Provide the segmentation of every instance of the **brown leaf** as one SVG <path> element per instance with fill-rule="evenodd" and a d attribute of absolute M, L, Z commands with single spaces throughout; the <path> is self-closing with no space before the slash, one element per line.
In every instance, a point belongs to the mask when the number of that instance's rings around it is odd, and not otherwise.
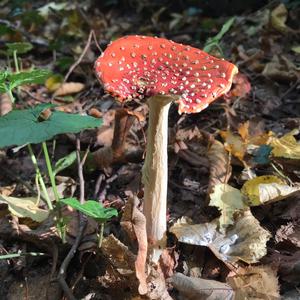
<path fill-rule="evenodd" d="M 75 82 L 68 82 L 60 85 L 58 89 L 55 91 L 54 96 L 63 96 L 80 92 L 81 91 L 85 88 L 85 85 L 81 83 Z"/>
<path fill-rule="evenodd" d="M 271 267 L 267 266 L 248 266 L 250 267 L 240 269 L 232 273 L 226 280 L 235 291 L 236 295 L 236 299 L 250 299 L 263 300 L 267 299 L 274 300 L 280 300 L 278 279 L 277 278 L 276 273 Z"/>
<path fill-rule="evenodd" d="M 3 93 L 5 94 L 0 94 L 0 116 L 2 116 L 6 114 L 12 110 L 13 108 L 12 102 L 8 94 L 9 93 Z"/>
<path fill-rule="evenodd" d="M 177 260 L 178 262 L 179 257 L 178 253 L 173 249 L 164 249 L 160 257 L 159 263 L 163 272 L 165 278 L 169 278 L 170 277 L 174 274 L 174 270 L 177 265 Z"/>
<path fill-rule="evenodd" d="M 146 220 L 143 214 L 138 208 L 139 203 L 139 199 L 135 196 L 128 199 L 131 204 L 132 211 L 131 216 L 131 221 L 135 234 L 138 244 L 138 252 L 135 264 L 136 277 L 138 278 L 140 284 L 139 285 L 138 290 L 141 295 L 147 294 L 148 289 L 147 285 L 146 264 L 148 244 L 147 240 L 146 225 Z"/>
<path fill-rule="evenodd" d="M 245 74 L 239 72 L 239 73 L 234 76 L 233 81 L 233 86 L 231 90 L 224 96 L 227 98 L 231 98 L 232 96 L 237 97 L 244 97 L 251 92 L 251 84 L 248 78 Z"/>
<path fill-rule="evenodd" d="M 208 194 L 210 194 L 215 186 L 218 184 L 223 184 L 227 183 L 231 175 L 231 167 L 228 153 L 225 149 L 224 145 L 220 142 L 216 140 L 213 140 L 212 143 L 209 148 L 207 153 L 208 159 L 210 163 L 210 173 L 208 189 Z"/>
<path fill-rule="evenodd" d="M 275 236 L 275 240 L 278 242 L 288 241 L 293 244 L 299 248 L 300 248 L 300 224 L 292 223 L 294 222 L 290 222 L 285 225 L 282 225 L 277 231 Z"/>
<path fill-rule="evenodd" d="M 270 62 L 266 64 L 262 74 L 263 75 L 268 78 L 276 81 L 286 83 L 290 83 L 290 81 L 294 81 L 298 79 L 299 75 L 299 71 L 295 65 L 285 57 L 282 54 L 281 56 L 275 55 Z"/>
<path fill-rule="evenodd" d="M 191 300 L 214 300 L 219 299 L 234 300 L 234 292 L 231 286 L 225 283 L 220 282 L 213 280 L 209 280 L 200 278 L 190 277 L 184 275 L 180 273 L 177 273 L 171 277 L 170 283 L 184 296 L 184 299 Z"/>
<path fill-rule="evenodd" d="M 130 251 L 126 245 L 125 245 L 115 237 L 113 235 L 109 235 L 109 236 L 104 238 L 102 244 L 101 249 L 103 253 L 109 260 L 119 273 L 124 274 L 134 274 L 134 267 L 136 259 L 136 256 Z"/>

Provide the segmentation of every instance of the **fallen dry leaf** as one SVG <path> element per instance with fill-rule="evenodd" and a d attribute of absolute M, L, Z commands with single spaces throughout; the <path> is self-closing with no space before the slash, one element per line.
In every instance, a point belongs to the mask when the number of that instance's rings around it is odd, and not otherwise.
<path fill-rule="evenodd" d="M 276 176 L 259 176 L 245 182 L 241 190 L 241 191 L 246 197 L 246 201 L 249 206 L 255 206 L 282 200 L 294 194 L 295 193 L 300 191 L 300 185 L 291 186 L 285 183 L 283 180 Z"/>
<path fill-rule="evenodd" d="M 266 257 L 265 262 L 274 265 L 278 267 L 278 274 L 279 274 L 282 281 L 287 282 L 295 286 L 299 285 L 300 272 L 299 267 L 300 255 L 300 251 L 298 250 L 292 253 L 287 253 L 276 251 L 273 252 L 271 256 Z"/>
<path fill-rule="evenodd" d="M 208 159 L 210 163 L 210 172 L 208 190 L 208 194 L 211 193 L 214 187 L 219 184 L 223 184 L 227 183 L 231 175 L 231 172 L 232 168 L 231 168 L 229 156 L 223 144 L 217 140 L 213 140 L 213 141 L 208 150 L 207 155 Z"/>
<path fill-rule="evenodd" d="M 72 94 L 80 92 L 85 88 L 85 85 L 81 83 L 75 82 L 68 82 L 66 83 L 62 83 L 56 91 L 55 90 L 54 96 L 63 96 Z"/>
<path fill-rule="evenodd" d="M 300 248 L 300 224 L 290 222 L 285 225 L 282 225 L 277 231 L 275 237 L 275 239 L 277 243 L 281 242 L 288 241 L 293 244 L 297 247 Z"/>
<path fill-rule="evenodd" d="M 247 149 L 246 145 L 240 136 L 231 132 L 232 131 L 221 131 L 220 133 L 225 143 L 224 144 L 226 150 L 236 157 L 242 161 L 243 161 L 243 159 Z"/>
<path fill-rule="evenodd" d="M 227 279 L 227 283 L 233 288 L 236 294 L 235 299 L 243 299 L 264 300 L 268 299 L 271 300 L 275 300 L 280 299 L 278 279 L 275 271 L 271 267 L 267 266 L 250 266 L 246 268 L 241 268 L 231 273 Z"/>
<path fill-rule="evenodd" d="M 285 57 L 283 56 L 274 55 L 274 56 L 270 62 L 266 64 L 262 72 L 262 75 L 272 80 L 278 81 L 279 82 L 288 83 L 291 81 L 295 81 L 298 79 L 299 75 L 299 71 L 296 66 Z"/>
<path fill-rule="evenodd" d="M 299 134 L 299 130 L 297 129 L 286 134 L 280 138 L 272 137 L 270 142 L 270 146 L 273 148 L 271 154 L 275 157 L 282 157 L 290 159 L 300 160 L 300 143 L 298 143 L 294 136 L 298 134 Z"/>
<path fill-rule="evenodd" d="M 227 284 L 218 281 L 192 277 L 185 276 L 184 274 L 179 273 L 175 273 L 169 281 L 180 293 L 185 299 L 192 300 L 215 300 L 222 299 L 231 300 L 235 299 L 234 296 L 234 292 L 231 286 Z"/>
<path fill-rule="evenodd" d="M 234 225 L 227 229 L 226 233 L 221 233 L 217 230 L 219 221 L 218 218 L 209 223 L 199 224 L 188 224 L 184 217 L 170 228 L 170 232 L 174 233 L 179 242 L 195 245 L 206 246 L 210 248 L 217 257 L 225 262 L 227 261 L 234 262 L 242 260 L 248 263 L 254 263 L 256 262 L 267 253 L 266 244 L 271 236 L 269 232 L 261 227 L 258 221 L 252 214 L 250 210 L 245 210 L 237 214 Z"/>
<path fill-rule="evenodd" d="M 25 198 L 9 197 L 11 196 L 0 195 L 0 203 L 2 204 L 6 204 L 8 208 L 9 211 L 14 215 L 21 218 L 29 218 L 37 222 L 41 222 L 48 218 L 49 212 L 46 210 L 42 209 L 38 207 L 38 202 L 37 198 L 29 197 Z"/>
<path fill-rule="evenodd" d="M 140 282 L 138 290 L 141 295 L 147 294 L 148 288 L 147 284 L 146 265 L 147 254 L 148 246 L 146 228 L 146 219 L 142 212 L 138 208 L 139 203 L 139 199 L 135 196 L 130 199 L 133 203 L 132 210 L 132 216 L 131 218 L 133 227 L 136 237 L 138 244 L 138 252 L 137 257 L 135 262 L 135 266 L 136 276 Z"/>
<path fill-rule="evenodd" d="M 284 4 L 282 3 L 276 7 L 276 8 L 271 11 L 270 20 L 271 26 L 278 31 L 284 34 L 292 30 L 284 23 L 286 23 L 288 15 L 288 11 Z"/>
<path fill-rule="evenodd" d="M 220 215 L 219 221 L 220 229 L 223 230 L 230 225 L 234 223 L 234 215 L 237 211 L 242 210 L 246 208 L 246 206 L 243 199 L 243 195 L 241 193 L 239 189 L 234 188 L 227 184 L 218 184 L 214 187 L 214 191 L 210 195 L 210 201 L 209 205 L 218 207 L 221 212 L 221 217 Z"/>
<path fill-rule="evenodd" d="M 13 109 L 13 105 L 8 93 L 2 93 L 4 94 L 0 94 L 0 116 L 3 116 L 8 113 Z"/>
<path fill-rule="evenodd" d="M 115 237 L 112 235 L 108 235 L 110 236 L 103 238 L 101 249 L 103 253 L 109 260 L 117 271 L 121 274 L 126 275 L 130 275 L 134 274 L 134 267 L 136 259 L 136 255 L 135 255 L 130 251 L 126 245 L 125 245 Z"/>
<path fill-rule="evenodd" d="M 237 97 L 244 97 L 251 92 L 251 84 L 248 78 L 245 74 L 238 72 L 233 78 L 233 86 L 231 90 L 225 95 L 226 98 Z"/>

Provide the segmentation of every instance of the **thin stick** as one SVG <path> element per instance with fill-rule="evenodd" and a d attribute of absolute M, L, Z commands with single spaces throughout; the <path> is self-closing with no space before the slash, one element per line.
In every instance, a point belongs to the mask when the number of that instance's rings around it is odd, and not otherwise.
<path fill-rule="evenodd" d="M 69 252 L 65 258 L 60 268 L 58 276 L 58 280 L 66 296 L 70 300 L 76 300 L 71 290 L 68 286 L 65 279 L 66 277 L 66 272 L 69 264 L 76 252 L 82 238 L 85 227 L 87 221 L 79 211 L 79 226 L 78 233 L 74 242 Z M 77 136 L 76 141 L 76 152 L 78 168 L 79 183 L 80 189 L 80 203 L 84 203 L 85 192 L 84 185 L 83 169 L 84 159 L 81 162 L 80 155 L 80 140 Z"/>
<path fill-rule="evenodd" d="M 95 41 L 95 34 L 93 30 L 91 30 L 89 34 L 89 36 L 87 42 L 83 51 L 80 56 L 77 60 L 70 68 L 68 72 L 64 78 L 64 82 L 66 82 L 71 74 L 74 70 L 81 62 L 90 46 L 92 38 L 93 36 Z M 99 47 L 99 46 L 96 42 L 97 47 Z"/>

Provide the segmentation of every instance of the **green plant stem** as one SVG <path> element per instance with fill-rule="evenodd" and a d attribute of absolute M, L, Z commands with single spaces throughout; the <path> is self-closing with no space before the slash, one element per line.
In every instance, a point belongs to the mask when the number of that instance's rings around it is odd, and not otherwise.
<path fill-rule="evenodd" d="M 104 224 L 102 221 L 100 224 L 99 222 L 100 228 L 98 236 L 98 247 L 101 248 L 103 239 L 104 229 Z"/>
<path fill-rule="evenodd" d="M 7 92 L 9 96 L 12 103 L 16 102 L 15 101 L 15 99 L 13 95 L 12 90 L 8 89 L 7 88 Z"/>
<path fill-rule="evenodd" d="M 13 55 L 15 67 L 16 73 L 19 73 L 19 68 L 17 56 L 17 51 L 13 51 Z"/>
<path fill-rule="evenodd" d="M 44 256 L 48 254 L 36 252 L 27 252 L 25 253 L 13 253 L 4 255 L 0 255 L 0 260 L 8 259 L 24 256 Z"/>
<path fill-rule="evenodd" d="M 30 144 L 27 145 L 30 155 L 31 159 L 35 168 L 36 174 L 37 174 L 39 183 L 41 187 L 47 204 L 49 209 L 52 210 L 53 210 L 52 202 L 51 201 L 43 179 L 39 168 L 38 165 L 36 157 L 34 154 L 33 150 Z"/>
<path fill-rule="evenodd" d="M 56 202 L 59 202 L 59 197 L 60 199 L 57 188 L 55 181 L 55 176 L 52 167 L 48 151 L 46 142 L 43 142 L 42 145 L 43 150 L 45 159 L 51 184 L 55 198 Z"/>

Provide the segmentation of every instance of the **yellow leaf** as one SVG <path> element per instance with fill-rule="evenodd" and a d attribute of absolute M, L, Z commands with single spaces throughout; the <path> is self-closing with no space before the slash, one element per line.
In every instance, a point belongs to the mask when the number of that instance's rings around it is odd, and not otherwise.
<path fill-rule="evenodd" d="M 243 140 L 244 141 L 246 142 L 249 138 L 249 121 L 246 122 L 239 125 L 238 132 Z"/>
<path fill-rule="evenodd" d="M 243 200 L 243 196 L 238 189 L 234 188 L 227 184 L 217 184 L 214 188 L 214 192 L 210 194 L 210 201 L 209 205 L 218 207 L 221 211 L 221 216 L 219 219 L 219 224 L 221 228 L 224 228 L 231 224 L 234 224 L 234 220 L 233 217 L 235 212 L 239 210 L 245 209 L 246 207 Z"/>
<path fill-rule="evenodd" d="M 248 198 L 248 202 L 250 206 L 255 206 L 277 201 L 282 200 L 286 198 L 292 194 L 300 190 L 300 186 L 290 186 L 286 184 L 279 178 L 275 176 L 260 176 L 246 182 L 242 187 L 241 192 Z"/>
<path fill-rule="evenodd" d="M 71 94 L 77 93 L 83 90 L 85 86 L 84 84 L 76 82 L 67 82 L 69 83 L 64 83 L 60 85 L 60 86 L 56 91 L 54 94 L 54 96 L 63 96 Z"/>
<path fill-rule="evenodd" d="M 220 133 L 225 142 L 225 149 L 231 153 L 233 155 L 238 158 L 242 161 L 246 151 L 246 146 L 241 137 L 229 131 L 221 131 Z"/>
<path fill-rule="evenodd" d="M 300 54 L 300 45 L 295 45 L 297 46 L 294 46 L 290 49 L 293 51 L 298 54 Z"/>
<path fill-rule="evenodd" d="M 282 33 L 284 33 L 290 30 L 290 28 L 285 25 L 287 24 L 285 24 L 287 20 L 288 12 L 284 4 L 282 3 L 281 2 L 271 13 L 271 23 L 272 27 Z"/>
<path fill-rule="evenodd" d="M 45 85 L 47 89 L 51 92 L 53 92 L 57 90 L 60 86 L 63 80 L 63 77 L 61 75 L 57 74 L 56 74 L 52 76 L 51 76 L 46 80 Z"/>
<path fill-rule="evenodd" d="M 41 209 L 40 209 L 36 203 L 38 199 L 32 197 L 28 198 L 21 198 L 11 197 L 3 195 L 0 195 L 0 203 L 4 203 L 8 205 L 8 208 L 11 213 L 16 216 L 22 218 L 30 218 L 33 220 L 37 222 L 42 222 L 48 217 L 49 213 L 48 211 Z"/>
<path fill-rule="evenodd" d="M 270 145 L 273 149 L 271 153 L 272 153 L 273 156 L 278 157 L 284 157 L 284 158 L 300 160 L 300 143 L 298 143 L 294 136 L 294 135 L 298 135 L 299 131 L 297 129 L 292 131 L 280 138 L 275 138 L 274 136 L 271 140 Z"/>

